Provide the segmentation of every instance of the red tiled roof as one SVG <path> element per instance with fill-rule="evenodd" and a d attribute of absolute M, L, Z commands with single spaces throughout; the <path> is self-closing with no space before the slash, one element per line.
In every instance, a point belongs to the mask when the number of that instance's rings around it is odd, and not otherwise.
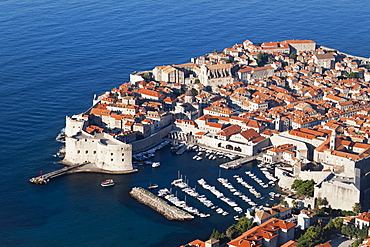
<path fill-rule="evenodd" d="M 365 222 L 370 222 L 370 213 L 368 212 L 364 212 L 362 213 L 358 216 L 356 218 L 360 220 L 367 221 Z"/>
<path fill-rule="evenodd" d="M 275 237 L 278 236 L 277 230 L 282 229 L 290 229 L 296 225 L 296 224 L 278 219 L 273 218 L 245 232 L 240 236 L 229 242 L 227 243 L 231 246 L 243 247 L 246 246 L 262 246 L 262 244 L 253 245 L 264 238 L 266 239 L 270 239 Z"/>
<path fill-rule="evenodd" d="M 159 98 L 163 96 L 164 95 L 160 93 L 153 90 L 146 89 L 142 88 L 140 88 L 136 91 L 140 94 L 142 94 L 155 97 Z"/>

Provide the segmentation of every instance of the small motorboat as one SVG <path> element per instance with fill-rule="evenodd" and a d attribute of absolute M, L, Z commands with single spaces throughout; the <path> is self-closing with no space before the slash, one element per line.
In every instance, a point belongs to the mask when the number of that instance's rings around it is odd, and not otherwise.
<path fill-rule="evenodd" d="M 113 179 L 108 179 L 104 181 L 101 183 L 102 188 L 103 187 L 113 186 L 114 184 L 114 183 Z"/>
<path fill-rule="evenodd" d="M 160 166 L 160 162 L 153 162 L 152 165 L 153 168 L 159 167 Z"/>
<path fill-rule="evenodd" d="M 154 189 L 158 188 L 158 185 L 156 184 L 152 184 L 154 185 L 150 185 L 148 188 L 148 190 Z"/>

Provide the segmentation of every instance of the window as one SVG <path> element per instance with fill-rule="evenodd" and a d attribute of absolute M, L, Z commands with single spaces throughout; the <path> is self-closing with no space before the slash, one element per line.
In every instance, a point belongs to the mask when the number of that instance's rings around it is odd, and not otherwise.
<path fill-rule="evenodd" d="M 110 160 L 113 161 L 113 159 Z"/>
<path fill-rule="evenodd" d="M 124 160 L 125 159 L 122 159 L 122 163 Z"/>
<path fill-rule="evenodd" d="M 96 154 L 96 151 L 93 151 L 93 154 Z"/>
<path fill-rule="evenodd" d="M 78 150 L 77 152 L 79 155 L 80 151 L 80 150 Z"/>
<path fill-rule="evenodd" d="M 87 151 L 86 149 L 85 154 L 88 154 L 88 150 Z"/>
<path fill-rule="evenodd" d="M 113 153 L 110 154 L 113 155 Z"/>

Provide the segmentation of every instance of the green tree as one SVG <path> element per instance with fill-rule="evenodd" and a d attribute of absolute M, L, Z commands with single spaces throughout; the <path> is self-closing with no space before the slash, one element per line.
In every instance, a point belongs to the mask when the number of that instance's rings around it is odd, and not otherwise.
<path fill-rule="evenodd" d="M 256 62 L 257 60 L 258 66 L 262 67 L 260 66 L 264 66 L 267 62 L 267 56 L 264 54 L 266 53 L 260 52 L 257 55 Z"/>
<path fill-rule="evenodd" d="M 359 233 L 358 234 L 358 229 L 356 227 L 348 225 L 343 225 L 341 230 L 342 234 L 343 234 L 351 238 L 352 238 L 356 237 Z"/>
<path fill-rule="evenodd" d="M 360 238 L 359 238 L 355 240 L 356 241 L 352 243 L 351 246 L 352 247 L 357 247 L 361 244 L 364 239 Z"/>
<path fill-rule="evenodd" d="M 153 78 L 152 77 L 148 72 L 145 72 L 142 77 L 143 77 L 144 80 L 149 81 Z"/>
<path fill-rule="evenodd" d="M 235 224 L 229 227 L 226 231 L 226 236 L 232 239 L 233 239 L 239 236 L 250 229 L 253 228 L 256 224 L 247 218 L 245 217 L 243 217 L 238 220 L 237 224 Z"/>
<path fill-rule="evenodd" d="M 359 73 L 357 72 L 353 72 L 349 73 L 347 72 L 343 72 L 342 75 L 342 77 L 348 78 L 350 79 L 355 78 L 359 78 Z"/>
<path fill-rule="evenodd" d="M 324 236 L 324 232 L 322 228 L 318 226 L 312 226 L 307 229 L 307 231 L 298 239 L 297 246 L 298 247 L 312 247 L 314 246 L 322 240 Z"/>
<path fill-rule="evenodd" d="M 287 201 L 281 201 L 280 204 L 285 207 L 289 206 L 288 205 Z"/>
<path fill-rule="evenodd" d="M 195 79 L 194 84 L 196 84 L 200 83 L 200 80 L 199 79 Z"/>
<path fill-rule="evenodd" d="M 194 93 L 192 94 L 196 96 L 197 94 L 198 96 L 198 91 L 194 88 L 193 88 L 190 90 Z"/>
<path fill-rule="evenodd" d="M 337 217 L 332 220 L 333 222 L 333 224 L 334 228 L 338 229 L 342 227 L 343 225 L 343 219 L 338 217 Z"/>
<path fill-rule="evenodd" d="M 315 183 L 314 180 L 302 180 L 296 179 L 291 186 L 291 188 L 296 190 L 297 191 L 297 195 L 302 196 L 313 197 L 314 193 L 314 187 Z"/>
<path fill-rule="evenodd" d="M 268 56 L 267 63 L 270 64 L 274 63 L 274 59 L 270 56 Z"/>
<path fill-rule="evenodd" d="M 211 232 L 210 238 L 219 239 L 221 236 L 221 234 L 218 230 L 214 229 L 213 228 L 212 234 Z"/>
<path fill-rule="evenodd" d="M 352 209 L 353 209 L 353 213 L 354 211 L 357 215 L 358 214 L 361 212 L 361 208 L 362 209 L 360 204 L 359 203 L 355 203 Z"/>
<path fill-rule="evenodd" d="M 295 60 L 297 56 L 297 55 L 296 51 L 292 51 L 289 56 L 290 58 Z"/>

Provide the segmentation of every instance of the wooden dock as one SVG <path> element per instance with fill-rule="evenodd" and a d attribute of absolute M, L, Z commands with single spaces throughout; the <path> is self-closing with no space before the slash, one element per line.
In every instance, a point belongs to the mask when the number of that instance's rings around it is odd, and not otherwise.
<path fill-rule="evenodd" d="M 252 156 L 251 156 L 240 158 L 236 160 L 231 161 L 221 164 L 220 167 L 226 169 L 233 169 L 236 163 L 237 164 L 243 165 L 244 164 L 260 158 L 264 154 L 260 153 L 259 154 Z"/>
<path fill-rule="evenodd" d="M 39 177 L 34 177 L 29 180 L 31 183 L 40 184 L 45 184 L 49 182 L 50 180 L 51 179 L 65 174 L 69 173 L 73 170 L 80 167 L 85 165 L 89 163 L 81 163 L 83 164 L 79 164 L 71 166 L 67 166 L 63 168 L 46 174 L 38 176 Z"/>

